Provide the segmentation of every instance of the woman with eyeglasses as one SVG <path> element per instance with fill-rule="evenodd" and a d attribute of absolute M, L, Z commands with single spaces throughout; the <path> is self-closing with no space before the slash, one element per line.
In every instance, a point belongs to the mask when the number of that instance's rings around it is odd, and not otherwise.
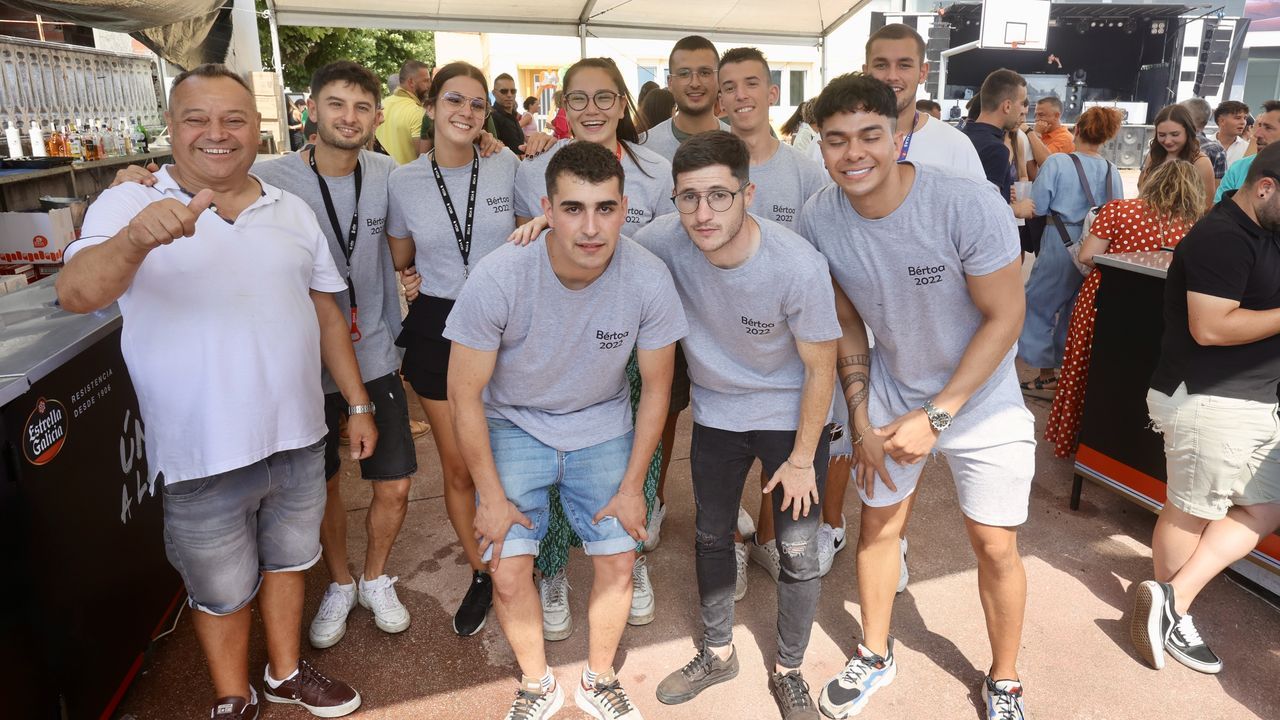
<path fill-rule="evenodd" d="M 492 584 L 474 538 L 475 486 L 459 451 L 446 393 L 450 342 L 442 337 L 445 321 L 470 271 L 484 256 L 504 243 L 516 227 L 513 203 L 515 176 L 520 160 L 506 147 L 485 158 L 475 144 L 492 110 L 486 79 L 478 68 L 459 61 L 440 68 L 433 77 L 424 108 L 433 123 L 433 150 L 391 173 L 387 234 L 395 266 L 399 270 L 415 264 L 421 275 L 421 293 L 413 298 L 397 345 L 405 349 L 402 371 L 418 395 L 433 429 L 443 475 L 445 502 L 448 515 L 473 571 L 470 586 L 454 618 L 454 632 L 467 637 L 482 629 L 492 598 Z"/>
<path fill-rule="evenodd" d="M 605 58 L 586 58 L 571 66 L 564 75 L 563 102 L 575 141 L 594 142 L 615 153 L 624 168 L 624 192 L 629 208 L 622 234 L 631 235 L 659 215 L 674 212 L 672 168 L 667 160 L 640 145 L 633 118 L 635 111 L 622 75 L 612 60 Z M 542 577 L 539 583 L 545 640 L 565 640 L 572 632 L 565 570 L 570 546 L 581 546 L 581 540 L 572 532 L 559 502 L 558 491 L 552 490 L 549 530 L 541 544 L 537 564 Z M 545 171 L 551 156 L 571 141 L 565 139 L 539 157 L 522 163 L 516 176 L 516 221 L 523 223 L 536 214 L 545 193 Z M 633 600 L 627 623 L 640 626 L 653 621 L 656 607 L 641 542 L 637 544 L 637 561 L 633 571 Z M 648 521 L 653 514 L 662 449 L 658 448 L 649 465 L 644 488 Z M 639 402 L 640 380 L 634 352 L 627 368 L 633 415 Z"/>

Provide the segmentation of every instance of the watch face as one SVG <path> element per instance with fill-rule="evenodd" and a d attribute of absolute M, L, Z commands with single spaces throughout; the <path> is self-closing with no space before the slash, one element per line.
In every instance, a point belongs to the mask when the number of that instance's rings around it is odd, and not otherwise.
<path fill-rule="evenodd" d="M 947 413 L 943 411 L 937 411 L 937 412 L 929 416 L 930 422 L 934 429 L 940 431 L 947 429 L 952 421 L 952 417 Z"/>

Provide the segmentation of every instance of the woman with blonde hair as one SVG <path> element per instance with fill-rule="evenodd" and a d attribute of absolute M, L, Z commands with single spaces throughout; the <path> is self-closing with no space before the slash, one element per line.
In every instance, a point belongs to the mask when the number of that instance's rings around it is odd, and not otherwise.
<path fill-rule="evenodd" d="M 1083 264 L 1093 267 L 1096 255 L 1148 251 L 1175 246 L 1204 213 L 1205 189 L 1199 169 L 1187 161 L 1175 160 L 1157 165 L 1147 173 L 1138 198 L 1130 200 L 1116 200 L 1103 206 L 1082 243 L 1079 258 Z M 1095 268 L 1082 284 L 1070 321 L 1059 385 L 1046 426 L 1045 439 L 1056 445 L 1055 454 L 1059 457 L 1067 457 L 1076 451 L 1089 368 L 1096 315 L 1095 298 L 1102 274 Z M 1138 321 L 1150 321 L 1152 318 L 1134 318 Z"/>

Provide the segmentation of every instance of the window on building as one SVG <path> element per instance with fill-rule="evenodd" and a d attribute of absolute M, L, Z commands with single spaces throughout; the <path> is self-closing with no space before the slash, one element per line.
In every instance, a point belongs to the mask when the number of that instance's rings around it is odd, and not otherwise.
<path fill-rule="evenodd" d="M 790 70 L 789 106 L 799 106 L 806 100 L 805 95 L 807 80 L 807 71 L 803 70 Z"/>
<path fill-rule="evenodd" d="M 771 105 L 776 107 L 781 105 L 781 94 L 782 72 L 781 70 L 770 70 L 770 84 L 780 87 L 779 99 L 773 102 Z"/>

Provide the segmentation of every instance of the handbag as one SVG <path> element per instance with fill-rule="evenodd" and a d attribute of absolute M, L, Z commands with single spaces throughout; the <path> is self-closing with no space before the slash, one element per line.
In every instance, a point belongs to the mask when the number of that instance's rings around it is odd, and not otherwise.
<path fill-rule="evenodd" d="M 1105 198 L 1102 203 L 1097 203 L 1092 194 L 1081 161 L 1075 153 L 1069 153 L 1074 164 L 1080 184 L 1089 206 L 1082 222 L 1082 230 L 1077 240 L 1072 241 L 1060 215 L 1054 212 L 1049 216 L 1057 229 L 1069 257 L 1076 268 L 1083 276 L 1087 276 L 1093 269 L 1079 261 L 1079 253 L 1084 238 L 1088 233 L 1102 205 L 1112 200 L 1112 164 L 1107 160 L 1105 187 Z"/>

